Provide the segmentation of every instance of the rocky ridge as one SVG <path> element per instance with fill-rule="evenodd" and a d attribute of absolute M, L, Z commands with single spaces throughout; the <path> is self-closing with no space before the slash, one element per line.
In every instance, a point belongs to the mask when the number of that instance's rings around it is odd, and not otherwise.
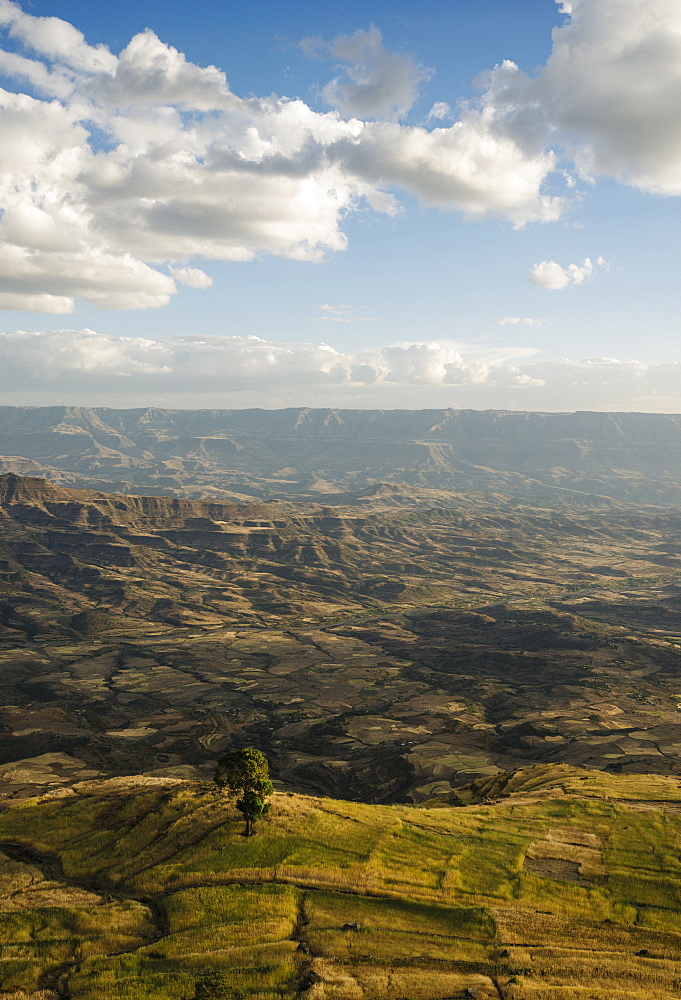
<path fill-rule="evenodd" d="M 65 485 L 182 496 L 277 497 L 310 498 L 389 482 L 451 490 L 495 491 L 517 496 L 549 497 L 556 493 L 577 503 L 585 494 L 648 503 L 678 504 L 681 484 L 681 419 L 680 415 L 621 413 L 531 413 L 503 411 L 433 410 L 405 411 L 315 409 L 257 410 L 169 410 L 153 408 L 124 410 L 80 407 L 0 407 L 0 471 L 43 476 Z"/>

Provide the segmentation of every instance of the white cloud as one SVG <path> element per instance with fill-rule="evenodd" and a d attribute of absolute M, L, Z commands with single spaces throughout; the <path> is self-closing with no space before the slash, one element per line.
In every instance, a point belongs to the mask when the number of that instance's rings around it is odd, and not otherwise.
<path fill-rule="evenodd" d="M 91 90 L 103 103 L 121 108 L 146 107 L 150 105 L 177 106 L 203 111 L 226 110 L 235 103 L 228 86 L 225 73 L 213 66 L 200 67 L 187 61 L 185 55 L 160 40 L 153 31 L 148 29 L 134 36 L 115 62 L 110 73 L 98 75 L 91 83 Z"/>
<path fill-rule="evenodd" d="M 30 54 L 0 50 L 0 70 L 16 82 L 17 92 L 0 90 L 0 272 L 11 275 L 13 307 L 71 309 L 78 297 L 106 308 L 143 308 L 165 304 L 196 258 L 245 262 L 264 252 L 312 262 L 346 246 L 342 220 L 364 200 L 377 212 L 396 211 L 395 187 L 416 194 L 425 202 L 479 217 L 492 213 L 519 223 L 559 217 L 563 202 L 543 195 L 542 185 L 554 162 L 551 153 L 516 141 L 490 103 L 468 110 L 450 128 L 405 127 L 394 121 L 367 121 L 314 111 L 302 101 L 275 97 L 242 99 L 230 91 L 224 72 L 213 66 L 199 67 L 148 30 L 136 35 L 117 57 L 102 45 L 90 46 L 75 27 L 56 18 L 35 17 L 8 0 L 0 0 L 0 27 Z M 347 61 L 346 74 L 333 85 L 345 112 L 396 118 L 410 107 L 427 73 L 407 55 L 385 51 L 377 28 L 329 42 L 333 56 Z M 169 274 L 158 268 L 167 262 L 177 269 Z M 28 82 L 34 95 L 19 92 Z"/>
<path fill-rule="evenodd" d="M 547 320 L 528 317 L 506 316 L 500 321 L 500 325 L 511 325 L 515 326 L 521 324 L 527 326 L 544 326 Z"/>
<path fill-rule="evenodd" d="M 510 387 L 521 389 L 531 387 L 541 387 L 547 385 L 547 380 L 545 379 L 534 377 L 528 374 L 522 374 L 513 377 L 510 381 Z"/>
<path fill-rule="evenodd" d="M 73 86 L 68 74 L 58 71 L 52 71 L 41 62 L 36 60 L 27 58 L 17 53 L 12 52 L 0 51 L 0 73 L 8 77 L 25 81 L 42 93 L 65 99 L 72 93 Z"/>
<path fill-rule="evenodd" d="M 192 267 L 178 267 L 169 266 L 169 272 L 174 279 L 187 286 L 197 289 L 204 289 L 212 286 L 214 280 L 210 276 L 200 269 Z"/>
<path fill-rule="evenodd" d="M 76 67 L 92 73 L 111 72 L 115 69 L 115 58 L 103 44 L 93 47 L 87 44 L 82 33 L 69 23 L 56 17 L 38 17 L 24 13 L 19 4 L 6 0 L 0 0 L 0 25 L 7 28 L 10 35 L 18 39 L 35 52 L 60 62 L 69 67 Z"/>
<path fill-rule="evenodd" d="M 651 3 L 626 0 L 572 0 L 570 22 L 554 34 L 554 49 L 544 75 L 544 87 L 556 120 L 576 145 L 577 161 L 587 173 L 606 174 L 648 190 L 669 194 L 681 194 L 681 121 L 678 114 L 681 103 L 681 6 L 674 0 L 655 0 Z"/>
<path fill-rule="evenodd" d="M 375 25 L 366 30 L 359 30 L 351 35 L 341 35 L 327 42 L 317 39 L 305 39 L 300 45 L 310 54 L 326 52 L 343 64 L 343 72 L 323 88 L 322 95 L 327 104 L 344 114 L 364 119 L 384 119 L 401 118 L 410 110 L 418 94 L 419 84 L 431 77 L 432 71 L 417 64 L 410 55 L 385 50 L 381 32 Z"/>
<path fill-rule="evenodd" d="M 590 258 L 585 258 L 582 265 L 570 264 L 565 268 L 556 262 L 547 260 L 534 264 L 527 276 L 528 281 L 534 285 L 552 290 L 562 290 L 571 286 L 583 284 L 592 278 L 593 266 Z"/>
<path fill-rule="evenodd" d="M 554 154 L 539 149 L 530 152 L 498 125 L 493 111 L 468 110 L 452 127 L 429 129 L 386 122 L 367 122 L 356 140 L 338 144 L 345 170 L 375 186 L 396 185 L 417 195 L 424 204 L 462 211 L 472 219 L 492 214 L 510 219 L 519 227 L 531 221 L 556 221 L 565 207 L 562 197 L 542 194 L 543 183 L 554 167 Z"/>
<path fill-rule="evenodd" d="M 448 103 L 443 101 L 434 103 L 427 115 L 425 120 L 441 120 L 453 117 L 452 111 Z"/>
<path fill-rule="evenodd" d="M 322 314 L 316 317 L 316 320 L 320 322 L 351 323 L 356 322 L 350 313 L 351 306 L 343 305 L 319 304 L 314 307 Z"/>
<path fill-rule="evenodd" d="M 503 362 L 506 358 L 533 354 L 529 349 L 502 349 L 490 352 L 476 351 L 475 357 L 467 357 L 467 351 L 450 342 L 438 341 L 393 344 L 354 352 L 342 352 L 326 344 L 304 343 L 281 343 L 254 337 L 188 337 L 159 341 L 146 338 L 113 338 L 92 331 L 67 329 L 58 331 L 0 333 L 0 367 L 8 384 L 16 384 L 17 372 L 30 381 L 90 378 L 98 376 L 158 375 L 199 387 L 204 380 L 222 379 L 229 386 L 253 382 L 262 387 L 277 383 L 288 385 L 308 383 L 322 387 L 326 384 L 374 384 L 379 383 L 425 385 L 478 383 L 488 380 L 497 368 L 503 378 Z M 328 306 L 327 310 L 333 315 L 349 307 Z"/>
<path fill-rule="evenodd" d="M 183 120 L 173 108 L 145 106 L 133 114 L 90 103 L 87 112 L 111 138 L 111 149 L 98 149 L 83 125 L 82 94 L 69 103 L 41 100 L 0 90 L 0 202 L 5 210 L 0 222 L 0 274 L 26 308 L 32 308 L 36 294 L 85 299 L 105 308 L 142 308 L 166 304 L 176 289 L 175 280 L 154 267 L 168 259 L 181 263 L 195 257 L 245 261 L 264 251 L 310 261 L 346 245 L 340 226 L 342 216 L 369 187 L 363 181 L 344 176 L 342 167 L 330 162 L 325 149 L 335 138 L 355 135 L 361 126 L 332 116 L 316 115 L 299 101 L 238 102 L 234 111 Z M 208 287 L 196 268 L 186 271 L 180 266 L 173 275 L 179 280 L 189 279 L 194 287 Z M 138 99 L 143 84 L 128 96 Z M 166 71 L 162 61 L 158 76 Z"/>
<path fill-rule="evenodd" d="M 543 137 L 542 142 L 558 142 L 584 176 L 608 176 L 652 192 L 681 195 L 681 119 L 678 110 L 681 105 L 681 6 L 677 0 L 573 0 L 560 6 L 569 19 L 553 32 L 553 49 L 546 65 L 534 80 L 504 64 L 486 78 L 490 98 L 499 114 L 504 113 L 517 138 L 523 132 Z"/>
<path fill-rule="evenodd" d="M 565 267 L 552 260 L 546 260 L 534 264 L 526 277 L 531 284 L 553 290 L 562 290 L 569 287 L 583 285 L 592 279 L 594 272 L 594 265 L 590 258 L 586 257 L 581 265 L 575 264 L 570 264 Z M 596 265 L 606 272 L 610 270 L 610 264 L 603 256 L 599 256 L 596 261 Z M 509 322 L 513 318 L 507 318 Z"/>
<path fill-rule="evenodd" d="M 497 216 L 518 225 L 557 220 L 567 207 L 564 194 L 547 192 L 547 180 L 567 182 L 569 163 L 583 176 L 605 174 L 652 191 L 681 195 L 681 7 L 676 0 L 572 0 L 566 23 L 554 31 L 553 49 L 545 67 L 533 79 L 508 60 L 481 78 L 480 100 L 460 106 L 456 122 L 436 127 L 400 124 L 428 73 L 407 54 L 386 51 L 377 27 L 318 44 L 346 67 L 324 91 L 342 111 L 318 113 L 302 101 L 273 96 L 242 98 L 233 93 L 221 68 L 196 65 L 148 30 L 136 35 L 119 55 L 87 41 L 77 27 L 57 18 L 32 16 L 9 0 L 0 0 L 0 29 L 10 41 L 0 53 L 0 72 L 32 94 L 0 90 L 0 307 L 68 311 L 79 297 L 104 308 L 143 308 L 164 305 L 177 290 L 176 280 L 207 288 L 195 264 L 200 258 L 243 262 L 265 253 L 314 262 L 346 246 L 343 220 L 363 203 L 380 212 L 396 212 L 400 190 L 416 196 L 424 203 L 478 218 Z M 536 276 L 544 287 L 559 288 L 587 281 L 586 264 L 565 267 L 545 260 Z M 426 121 L 445 122 L 444 102 L 436 103 Z"/>
<path fill-rule="evenodd" d="M 46 294 L 36 294 L 16 292 L 0 292 L 0 309 L 30 311 L 54 314 L 67 314 L 73 312 L 74 306 L 74 301 L 71 297 Z"/>
<path fill-rule="evenodd" d="M 128 376 L 138 374 L 150 375 L 170 372 L 168 364 L 171 354 L 162 343 L 142 338 L 110 338 L 88 329 L 41 332 L 16 331 L 0 334 L 0 357 L 7 381 L 11 384 L 17 376 L 26 378 L 29 382 L 52 381 L 97 376 Z"/>
<path fill-rule="evenodd" d="M 639 361 L 610 358 L 538 360 L 534 350 L 515 347 L 481 350 L 478 346 L 442 341 L 397 343 L 355 351 L 340 351 L 328 345 L 305 342 L 282 343 L 255 337 L 188 337 L 162 340 L 140 337 L 114 338 L 88 330 L 0 333 L 0 388 L 7 403 L 69 403 L 86 405 L 249 406 L 283 406 L 292 405 L 406 408 L 455 405 L 463 407 L 562 410 L 578 409 L 671 412 L 681 411 L 681 363 L 649 365 Z"/>

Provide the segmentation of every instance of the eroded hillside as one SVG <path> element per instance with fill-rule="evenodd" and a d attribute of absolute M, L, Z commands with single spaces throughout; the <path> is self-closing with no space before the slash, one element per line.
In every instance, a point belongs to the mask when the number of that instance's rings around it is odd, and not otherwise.
<path fill-rule="evenodd" d="M 217 756 L 231 746 L 257 745 L 268 754 L 276 778 L 290 788 L 367 801 L 422 801 L 475 778 L 525 764 L 559 761 L 612 770 L 681 774 L 681 596 L 679 564 L 681 518 L 673 511 L 608 505 L 581 509 L 394 487 L 345 495 L 335 504 L 241 503 L 114 495 L 64 489 L 41 480 L 8 475 L 0 478 L 0 708 L 2 772 L 13 795 L 84 776 L 122 773 L 209 775 Z"/>
<path fill-rule="evenodd" d="M 80 407 L 0 407 L 0 471 L 43 476 L 62 484 L 125 492 L 240 499 L 273 497 L 312 498 L 387 482 L 459 491 L 495 491 L 517 496 L 549 497 L 557 493 L 576 502 L 585 494 L 649 503 L 678 504 L 680 492 L 681 417 L 668 414 L 614 413 L 532 413 L 501 411 L 441 410 L 404 411 L 315 409 L 259 410 L 171 410 L 152 408 L 124 410 Z"/>

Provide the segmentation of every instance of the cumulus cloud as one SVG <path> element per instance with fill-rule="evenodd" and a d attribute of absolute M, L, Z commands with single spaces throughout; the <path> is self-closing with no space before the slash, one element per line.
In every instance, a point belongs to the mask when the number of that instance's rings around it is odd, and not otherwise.
<path fill-rule="evenodd" d="M 347 353 L 322 343 L 280 343 L 256 337 L 185 337 L 161 341 L 137 337 L 113 338 L 88 330 L 66 330 L 35 332 L 16 331 L 0 334 L 0 366 L 6 385 L 16 385 L 17 376 L 32 383 L 79 380 L 83 377 L 126 377 L 142 374 L 197 388 L 205 381 L 221 380 L 228 387 L 249 383 L 262 388 L 273 385 L 372 385 L 381 384 L 433 386 L 483 383 L 491 379 L 512 381 L 518 374 L 518 369 L 504 365 L 506 358 L 533 354 L 529 349 L 499 349 L 468 356 L 466 349 L 447 341 L 399 343 Z M 332 313 L 346 307 L 328 307 Z"/>
<path fill-rule="evenodd" d="M 552 153 L 516 140 L 488 101 L 469 109 L 449 128 L 406 127 L 396 121 L 410 107 L 427 73 L 409 55 L 387 52 L 375 27 L 328 43 L 327 52 L 347 67 L 330 88 L 343 112 L 318 113 L 302 101 L 273 96 L 243 99 L 232 92 L 222 69 L 197 66 L 149 30 L 136 35 L 118 56 L 101 45 L 91 46 L 69 22 L 26 14 L 17 3 L 0 0 L 0 26 L 10 41 L 0 53 L 0 71 L 15 82 L 15 90 L 0 90 L 0 270 L 12 287 L 0 289 L 0 305 L 70 311 L 78 297 L 104 308 L 144 308 L 166 304 L 181 282 L 207 287 L 193 263 L 200 258 L 243 262 L 265 252 L 311 262 L 346 246 L 342 220 L 363 201 L 379 212 L 394 212 L 397 188 L 416 194 L 425 202 L 477 216 L 493 213 L 517 223 L 559 217 L 562 202 L 543 193 L 543 184 L 554 163 Z"/>
<path fill-rule="evenodd" d="M 527 276 L 528 281 L 532 284 L 552 290 L 562 290 L 573 285 L 582 285 L 591 278 L 593 271 L 593 266 L 590 258 L 585 258 L 582 265 L 570 264 L 565 268 L 553 260 L 546 260 L 534 264 Z"/>
<path fill-rule="evenodd" d="M 345 352 L 330 345 L 305 342 L 278 342 L 256 337 L 186 337 L 161 340 L 142 337 L 115 338 L 89 330 L 66 329 L 55 331 L 0 333 L 0 388 L 6 401 L 123 405 L 214 406 L 251 405 L 255 406 L 300 405 L 368 407 L 471 406 L 481 408 L 638 410 L 678 412 L 681 407 L 681 363 L 650 365 L 637 361 L 606 357 L 586 359 L 538 359 L 534 349 L 513 347 L 490 349 L 448 341 L 403 342 Z"/>
<path fill-rule="evenodd" d="M 105 375 L 109 376 L 152 375 L 170 372 L 171 353 L 161 342 L 139 338 L 110 338 L 89 329 L 40 332 L 17 331 L 0 334 L 0 357 L 6 383 L 11 385 L 16 376 L 25 378 L 30 382 L 53 381 Z"/>
<path fill-rule="evenodd" d="M 74 301 L 71 297 L 36 293 L 38 294 L 15 292 L 0 292 L 0 309 L 33 311 L 42 313 L 61 314 L 67 314 L 72 312 L 74 307 Z"/>
<path fill-rule="evenodd" d="M 523 131 L 538 136 L 543 129 L 546 142 L 551 132 L 583 176 L 608 176 L 651 192 L 681 195 L 681 55 L 681 7 L 676 0 L 574 0 L 560 5 L 568 20 L 554 31 L 551 56 L 536 78 L 529 78 L 511 62 L 498 67 L 483 81 L 498 113 L 504 113 L 517 136 Z"/>
<path fill-rule="evenodd" d="M 0 91 L 0 307 L 68 312 L 79 297 L 103 308 L 145 308 L 165 305 L 181 283 L 207 288 L 197 260 L 246 261 L 265 253 L 313 262 L 347 246 L 342 221 L 363 203 L 380 212 L 395 212 L 402 190 L 428 204 L 476 218 L 496 216 L 518 225 L 559 219 L 566 208 L 571 174 L 608 175 L 650 191 L 681 195 L 681 8 L 676 0 L 574 0 L 563 8 L 567 20 L 553 32 L 553 49 L 545 66 L 532 78 L 508 60 L 480 78 L 480 99 L 458 106 L 458 119 L 445 126 L 449 114 L 444 101 L 434 105 L 424 125 L 402 123 L 428 73 L 407 54 L 387 51 L 377 27 L 315 45 L 344 67 L 323 92 L 337 109 L 321 114 L 303 101 L 274 96 L 243 98 L 233 93 L 221 68 L 196 65 L 149 30 L 136 34 L 119 54 L 88 42 L 76 27 L 58 18 L 29 15 L 13 0 L 0 0 L 0 32 L 8 41 L 0 51 L 0 70 L 14 88 Z M 545 287 L 559 288 L 578 283 L 585 264 L 564 268 L 549 260 L 538 266 Z M 549 193 L 548 181 L 564 186 Z"/>
<path fill-rule="evenodd" d="M 59 61 L 69 67 L 80 67 L 91 72 L 111 72 L 115 67 L 115 59 L 104 45 L 91 46 L 87 44 L 83 34 L 70 23 L 55 17 L 38 17 L 24 13 L 19 4 L 8 0 L 0 0 L 0 26 L 6 27 L 10 35 L 18 39 L 31 49 L 40 54 Z"/>
<path fill-rule="evenodd" d="M 594 266 L 590 258 L 586 257 L 581 265 L 569 264 L 566 268 L 552 260 L 546 260 L 534 264 L 527 276 L 527 280 L 534 285 L 552 290 L 562 290 L 569 287 L 583 285 L 592 279 L 594 272 Z M 597 266 L 606 271 L 610 269 L 609 263 L 603 256 L 599 256 L 596 262 Z"/>
<path fill-rule="evenodd" d="M 204 289 L 212 286 L 214 280 L 210 276 L 200 269 L 192 267 L 177 267 L 169 266 L 169 272 L 174 279 L 187 286 L 197 289 Z"/>
<path fill-rule="evenodd" d="M 577 162 L 587 174 L 606 174 L 651 191 L 672 194 L 681 194 L 681 123 L 678 112 L 681 102 L 681 8 L 675 0 L 656 0 L 651 4 L 627 0 L 573 0 L 569 23 L 554 35 L 554 50 L 544 75 L 544 86 L 558 122 L 577 147 Z"/>
<path fill-rule="evenodd" d="M 304 39 L 300 46 L 310 54 L 325 52 L 343 64 L 342 72 L 323 88 L 322 95 L 328 105 L 347 115 L 365 119 L 401 118 L 410 110 L 417 97 L 420 83 L 430 78 L 433 71 L 417 64 L 411 55 L 386 50 L 383 44 L 382 32 L 373 25 L 367 30 L 359 30 L 351 35 L 341 35 L 328 42 L 317 39 Z"/>
<path fill-rule="evenodd" d="M 46 99 L 0 90 L 0 275 L 0 293 L 13 292 L 12 307 L 34 308 L 39 295 L 42 308 L 49 308 L 50 296 L 58 296 L 58 311 L 72 308 L 79 297 L 105 308 L 142 308 L 165 305 L 176 290 L 176 280 L 197 287 L 209 286 L 199 269 L 185 266 L 194 258 L 249 260 L 262 251 L 310 261 L 346 246 L 340 219 L 368 189 L 363 180 L 345 176 L 342 167 L 329 159 L 327 147 L 362 130 L 359 122 L 344 122 L 337 116 L 316 114 L 301 102 L 280 100 L 243 101 L 230 94 L 223 73 L 191 66 L 181 55 L 145 31 L 115 61 L 115 68 L 89 73 L 61 66 L 58 88 L 35 72 L 33 84 L 47 89 Z M 71 88 L 70 98 L 53 100 L 63 95 L 65 78 Z M 168 274 L 161 267 L 168 258 L 176 265 Z"/>
<path fill-rule="evenodd" d="M 493 214 L 509 219 L 519 227 L 531 221 L 549 222 L 559 219 L 566 204 L 561 197 L 542 193 L 543 183 L 556 164 L 553 153 L 538 149 L 529 153 L 512 135 L 497 127 L 493 110 L 471 109 L 452 127 L 431 129 L 386 122 L 367 122 L 357 141 L 337 144 L 346 170 L 378 187 L 394 184 L 417 195 L 423 203 L 446 209 L 456 208 L 472 218 L 481 218 Z"/>

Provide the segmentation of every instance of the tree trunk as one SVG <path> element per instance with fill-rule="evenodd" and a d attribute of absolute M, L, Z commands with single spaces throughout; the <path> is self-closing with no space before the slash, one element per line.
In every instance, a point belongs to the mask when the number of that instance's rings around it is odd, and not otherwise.
<path fill-rule="evenodd" d="M 245 830 L 245 836 L 249 838 L 252 833 L 252 829 L 253 825 L 251 817 L 248 813 L 245 816 L 246 829 Z"/>

